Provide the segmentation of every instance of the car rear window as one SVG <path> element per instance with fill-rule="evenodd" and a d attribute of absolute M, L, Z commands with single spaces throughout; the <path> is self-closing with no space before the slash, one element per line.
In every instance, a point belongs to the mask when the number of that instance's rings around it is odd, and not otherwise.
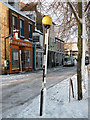
<path fill-rule="evenodd" d="M 69 58 L 64 58 L 64 61 L 69 61 L 71 59 Z"/>

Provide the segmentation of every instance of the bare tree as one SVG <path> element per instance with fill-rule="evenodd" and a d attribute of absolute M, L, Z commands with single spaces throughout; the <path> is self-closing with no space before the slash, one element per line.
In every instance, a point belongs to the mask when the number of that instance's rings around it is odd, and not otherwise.
<path fill-rule="evenodd" d="M 37 9 L 40 10 L 41 13 L 45 15 L 50 15 L 53 19 L 54 23 L 55 21 L 56 27 L 56 35 L 60 38 L 64 40 L 68 40 L 70 35 L 72 35 L 72 34 L 77 32 L 78 34 L 78 40 L 77 44 L 78 48 L 78 52 L 77 67 L 77 79 L 78 95 L 78 100 L 81 100 L 82 98 L 82 68 L 81 70 L 82 62 L 82 58 L 83 46 L 83 42 L 84 38 L 82 38 L 82 33 L 83 27 L 81 26 L 84 26 L 83 21 L 83 13 L 88 11 L 89 6 L 90 2 L 89 1 L 87 5 L 87 2 L 82 2 L 84 1 L 79 2 L 75 2 L 73 3 L 68 0 L 67 0 L 66 4 L 65 2 L 60 2 L 60 0 L 53 0 L 53 2 L 48 2 L 45 0 L 39 0 L 39 3 L 37 5 Z M 84 62 L 83 61 L 83 66 L 85 66 L 85 55 L 83 58 Z M 85 11 L 83 11 L 82 7 L 82 3 L 85 3 L 83 7 L 84 8 L 85 8 Z M 87 19 L 87 25 L 85 26 L 89 26 L 88 21 Z M 86 8 L 84 7 L 86 6 Z"/>
<path fill-rule="evenodd" d="M 77 21 L 78 27 L 78 44 L 77 42 L 78 48 L 78 54 L 77 69 L 77 80 L 78 94 L 78 100 L 81 100 L 83 96 L 82 95 L 82 86 L 83 74 L 86 74 L 83 72 L 81 72 L 85 70 L 85 68 L 81 66 L 85 66 L 85 52 L 83 48 L 84 48 L 85 44 L 85 38 L 86 40 L 84 32 L 86 31 L 85 26 L 86 28 L 85 23 L 85 12 L 87 12 L 83 10 L 84 8 L 84 1 L 78 2 L 77 5 L 77 12 L 74 6 L 71 2 L 68 1 L 68 5 L 69 5 Z M 87 5 L 85 10 L 87 10 L 89 6 L 90 2 L 89 1 L 88 5 Z M 83 60 L 82 57 L 82 52 L 83 54 Z"/>

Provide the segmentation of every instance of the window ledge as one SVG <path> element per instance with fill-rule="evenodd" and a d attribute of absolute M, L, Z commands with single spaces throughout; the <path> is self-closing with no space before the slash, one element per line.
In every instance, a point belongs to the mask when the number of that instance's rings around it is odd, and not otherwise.
<path fill-rule="evenodd" d="M 20 36 L 20 38 L 26 38 L 24 36 Z"/>
<path fill-rule="evenodd" d="M 30 41 L 32 41 L 32 38 L 29 38 Z"/>

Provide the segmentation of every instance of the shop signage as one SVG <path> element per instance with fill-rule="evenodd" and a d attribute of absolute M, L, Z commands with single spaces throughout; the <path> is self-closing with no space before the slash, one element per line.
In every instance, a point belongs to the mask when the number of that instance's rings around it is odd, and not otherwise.
<path fill-rule="evenodd" d="M 33 42 L 39 42 L 39 36 L 33 36 Z"/>
<path fill-rule="evenodd" d="M 20 46 L 25 46 L 30 47 L 31 45 L 31 43 L 24 41 L 12 39 L 11 41 L 11 45 L 12 44 Z"/>

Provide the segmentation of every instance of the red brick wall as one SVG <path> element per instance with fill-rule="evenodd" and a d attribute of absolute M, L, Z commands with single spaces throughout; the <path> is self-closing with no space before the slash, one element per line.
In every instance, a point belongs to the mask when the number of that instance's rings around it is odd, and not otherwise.
<path fill-rule="evenodd" d="M 31 25 L 32 23 L 32 35 L 34 31 L 34 23 L 28 19 L 22 16 L 15 12 L 11 10 L 10 11 L 10 30 L 12 27 L 12 15 L 15 15 L 17 18 L 17 29 L 19 30 L 18 34 L 19 32 L 18 36 L 20 39 L 20 20 L 21 18 L 24 22 L 24 37 L 25 39 L 29 39 L 29 27 L 28 27 L 30 22 Z M 11 29 L 10 32 L 11 34 Z"/>
<path fill-rule="evenodd" d="M 64 50 L 64 42 L 61 42 L 61 49 Z"/>
<path fill-rule="evenodd" d="M 55 44 L 57 39 L 57 48 L 64 50 L 64 42 L 57 38 L 55 38 Z"/>

